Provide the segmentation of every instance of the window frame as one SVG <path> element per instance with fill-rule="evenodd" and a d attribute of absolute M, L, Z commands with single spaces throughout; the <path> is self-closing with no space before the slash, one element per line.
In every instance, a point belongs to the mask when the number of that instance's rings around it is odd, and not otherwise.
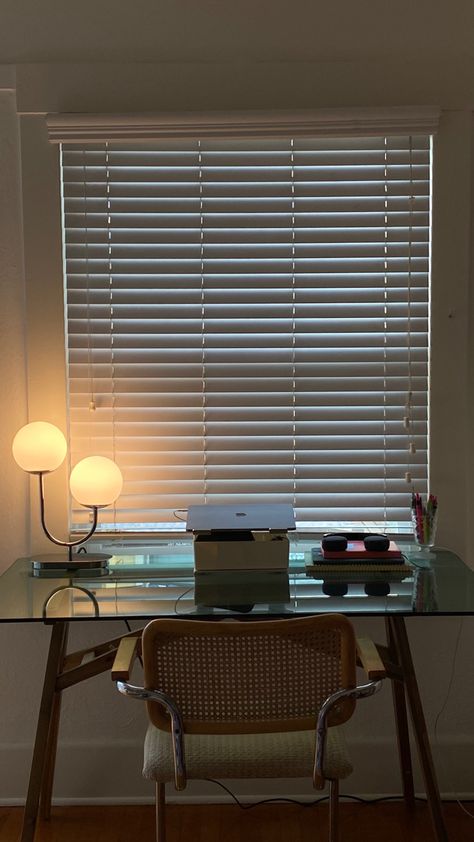
<path fill-rule="evenodd" d="M 472 147 L 472 116 L 464 111 L 443 114 L 439 133 L 434 143 L 432 291 L 431 328 L 432 338 L 430 412 L 430 447 L 429 466 L 432 488 L 441 495 L 440 533 L 448 544 L 450 535 L 455 535 L 459 546 L 459 524 L 466 524 L 466 498 L 455 497 L 460 483 L 466 480 L 465 446 L 468 440 L 467 384 L 470 211 L 470 185 L 464 174 L 470 170 Z M 57 149 L 49 143 L 44 115 L 23 115 L 21 125 L 27 325 L 28 384 L 30 420 L 45 418 L 65 429 L 67 421 L 64 346 L 64 315 L 62 297 L 62 259 L 60 237 L 59 163 Z M 48 479 L 53 529 L 67 531 L 67 466 Z M 35 527 L 36 515 L 32 519 L 33 544 L 42 533 Z M 458 208 L 459 225 L 450 209 L 454 206 Z M 455 279 L 452 285 L 445 284 L 446 275 Z M 467 529 L 463 529 L 463 539 L 467 538 Z M 447 436 L 451 447 L 446 447 Z"/>

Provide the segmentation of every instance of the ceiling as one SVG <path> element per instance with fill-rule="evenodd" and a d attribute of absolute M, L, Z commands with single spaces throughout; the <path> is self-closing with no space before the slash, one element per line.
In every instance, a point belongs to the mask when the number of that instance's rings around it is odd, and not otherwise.
<path fill-rule="evenodd" d="M 347 0 L 336 0 L 323 4 L 312 0 L 162 0 L 82 0 L 79 4 L 66 0 L 1 0 L 0 63 L 11 64 L 45 62 L 138 62 L 311 61 L 378 59 L 384 57 L 403 60 L 438 59 L 448 61 L 474 55 L 474 5 L 471 0 Z"/>

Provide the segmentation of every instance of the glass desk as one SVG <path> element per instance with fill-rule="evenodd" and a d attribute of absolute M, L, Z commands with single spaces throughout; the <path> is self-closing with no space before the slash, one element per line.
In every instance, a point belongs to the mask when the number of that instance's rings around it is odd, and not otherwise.
<path fill-rule="evenodd" d="M 34 576 L 30 559 L 18 559 L 0 578 L 0 621 L 45 621 L 101 619 L 149 619 L 159 616 L 195 616 L 199 618 L 220 618 L 228 614 L 251 619 L 309 614 L 332 611 L 361 616 L 461 615 L 474 613 L 474 573 L 455 555 L 447 551 L 421 552 L 411 544 L 398 542 L 407 559 L 407 570 L 403 573 L 354 570 L 350 573 L 340 572 L 335 566 L 331 572 L 306 571 L 306 566 L 311 560 L 311 548 L 318 543 L 315 539 L 291 540 L 289 572 L 263 572 L 193 573 L 192 540 L 161 540 L 135 548 L 135 552 L 117 542 L 107 546 L 113 554 L 104 573 L 78 572 L 69 575 L 46 571 Z"/>
<path fill-rule="evenodd" d="M 220 620 L 229 617 L 246 621 L 338 611 L 349 616 L 376 616 L 384 619 L 386 641 L 377 646 L 391 681 L 403 794 L 407 807 L 415 806 L 408 714 L 409 710 L 436 842 L 448 840 L 422 705 L 411 654 L 404 618 L 412 616 L 474 615 L 474 573 L 454 554 L 444 550 L 421 552 L 412 544 L 398 542 L 406 558 L 406 570 L 388 573 L 357 568 L 348 573 L 336 568 L 324 571 L 306 569 L 317 541 L 308 537 L 291 539 L 289 572 L 193 573 L 192 539 L 182 538 L 172 540 L 158 539 L 151 544 L 114 541 L 101 549 L 113 553 L 105 571 L 95 573 L 85 571 L 60 575 L 55 571 L 34 575 L 30 559 L 18 559 L 0 578 L 0 622 L 47 622 L 52 628 L 21 838 L 21 842 L 33 842 L 38 815 L 48 819 L 50 814 L 62 691 L 111 668 L 121 637 L 106 641 L 76 653 L 66 650 L 70 621 L 133 619 L 145 621 L 158 617 L 180 616 Z"/>

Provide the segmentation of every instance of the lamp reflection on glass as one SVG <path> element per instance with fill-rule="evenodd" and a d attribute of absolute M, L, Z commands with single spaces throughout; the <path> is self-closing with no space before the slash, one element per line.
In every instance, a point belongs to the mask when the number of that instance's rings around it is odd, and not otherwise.
<path fill-rule="evenodd" d="M 25 471 L 39 477 L 40 512 L 42 528 L 49 540 L 55 544 L 68 549 L 67 566 L 73 563 L 80 565 L 78 554 L 73 560 L 72 549 L 86 542 L 94 533 L 97 527 L 99 509 L 112 504 L 121 493 L 123 481 L 120 470 L 113 460 L 100 456 L 87 457 L 75 465 L 70 477 L 70 490 L 77 501 L 83 506 L 92 510 L 92 523 L 88 533 L 75 541 L 64 541 L 53 536 L 46 525 L 45 516 L 44 487 L 44 475 L 57 469 L 63 463 L 67 450 L 67 444 L 64 436 L 58 428 L 48 422 L 36 421 L 28 424 L 19 430 L 13 441 L 12 450 L 16 462 Z M 110 557 L 100 554 L 88 555 L 82 559 L 89 562 L 106 559 Z M 62 560 L 58 558 L 56 564 Z"/>

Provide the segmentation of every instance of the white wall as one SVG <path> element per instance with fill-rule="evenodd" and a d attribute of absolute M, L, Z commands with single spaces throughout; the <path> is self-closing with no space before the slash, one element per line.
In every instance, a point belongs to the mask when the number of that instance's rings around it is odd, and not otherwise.
<path fill-rule="evenodd" d="M 11 459 L 11 441 L 16 431 L 27 419 L 26 363 L 25 350 L 25 300 L 23 260 L 21 185 L 19 158 L 19 133 L 14 90 L 8 90 L 7 84 L 14 84 L 3 78 L 4 91 L 0 75 L 0 353 L 0 463 L 2 475 L 0 486 L 0 554 L 2 570 L 12 557 L 24 553 L 28 548 L 28 534 L 27 481 Z"/>
<path fill-rule="evenodd" d="M 52 297 L 44 308 L 44 334 L 23 330 L 25 314 L 29 320 L 39 283 L 60 285 L 58 205 L 47 184 L 55 165 L 54 152 L 47 144 L 42 114 L 50 110 L 87 110 L 112 111 L 173 109 L 438 104 L 444 109 L 437 146 L 433 224 L 435 237 L 433 256 L 433 352 L 432 417 L 432 485 L 441 500 L 440 540 L 469 558 L 473 459 L 470 430 L 474 399 L 469 367 L 473 351 L 472 257 L 471 253 L 473 194 L 473 65 L 461 54 L 458 60 L 398 62 L 392 49 L 390 59 L 307 62 L 267 62 L 70 65 L 22 65 L 17 68 L 18 111 L 22 114 L 20 148 L 12 93 L 1 95 L 0 179 L 7 188 L 0 191 L 1 246 L 0 279 L 2 286 L 0 378 L 4 400 L 0 405 L 0 446 L 2 450 L 2 482 L 0 486 L 0 535 L 4 536 L 0 563 L 5 566 L 28 548 L 27 488 L 9 457 L 9 440 L 26 417 L 24 342 L 31 352 L 28 379 L 31 412 L 41 409 L 39 395 L 47 412 L 63 417 L 63 376 L 44 352 L 49 319 L 58 320 L 58 301 Z M 151 793 L 138 771 L 145 716 L 137 704 L 120 698 L 105 675 L 66 692 L 56 793 L 62 798 L 140 798 Z M 474 746 L 474 711 L 470 703 L 474 690 L 471 649 L 473 621 L 413 619 L 408 624 L 430 731 L 450 687 L 449 701 L 439 722 L 437 755 L 442 792 L 474 792 L 474 772 L 471 760 Z M 49 630 L 41 625 L 0 627 L 4 680 L 0 684 L 0 800 L 11 802 L 24 796 Z M 366 702 L 356 715 L 354 735 L 362 762 L 348 784 L 349 791 L 363 793 L 387 792 L 399 790 L 388 687 L 382 696 Z M 122 625 L 113 623 L 104 630 L 102 625 L 73 626 L 72 646 L 120 633 Z M 24 311 L 23 297 L 20 186 L 23 190 L 26 247 L 25 258 L 28 302 Z M 375 622 L 357 624 L 381 637 L 382 627 Z M 59 477 L 55 499 L 61 500 L 64 478 Z M 459 631 L 460 635 L 454 675 L 451 670 Z M 461 488 L 461 506 L 455 504 L 455 495 Z M 19 164 L 21 147 L 23 184 Z"/>
<path fill-rule="evenodd" d="M 474 20 L 471 0 L 417 0 L 399 0 L 396 4 L 386 0 L 337 0 L 324 4 L 306 0 L 238 0 L 155 0 L 137 0 L 132 4 L 126 0 L 87 0 L 59 5 L 57 0 L 3 0 L 0 35 L 0 57 L 6 63 L 35 62 L 180 62 L 228 62 L 263 63 L 273 61 L 350 61 L 364 58 L 380 62 L 387 57 L 403 63 L 413 59 L 449 62 L 467 55 L 473 56 Z"/>

